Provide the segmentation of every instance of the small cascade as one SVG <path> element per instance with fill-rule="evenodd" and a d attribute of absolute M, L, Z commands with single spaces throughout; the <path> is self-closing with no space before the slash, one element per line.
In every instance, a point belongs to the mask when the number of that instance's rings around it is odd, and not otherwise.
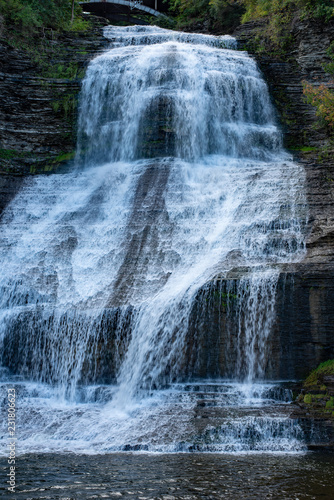
<path fill-rule="evenodd" d="M 195 452 L 236 453 L 297 453 L 306 451 L 303 431 L 298 421 L 289 418 L 290 412 L 291 390 L 283 384 L 263 384 L 249 385 L 220 381 L 202 381 L 183 384 L 174 384 L 162 391 L 156 391 L 127 407 L 126 411 L 114 408 L 115 387 L 107 385 L 77 388 L 76 403 L 65 402 L 56 398 L 51 388 L 45 385 L 17 382 L 16 386 L 20 404 L 20 417 L 25 424 L 20 431 L 20 452 L 71 451 L 79 453 L 144 452 L 167 453 Z M 5 395 L 6 386 L 1 387 Z"/>
<path fill-rule="evenodd" d="M 159 28 L 155 26 L 142 26 L 138 25 L 134 26 L 117 27 L 111 26 L 106 27 L 104 31 L 104 36 L 113 42 L 113 47 L 125 47 L 125 46 L 161 44 L 171 41 L 194 45 L 203 45 L 216 48 L 226 48 L 237 49 L 237 44 L 236 39 L 228 35 L 218 36 L 207 35 L 196 33 L 191 33 L 172 31 L 167 29 Z"/>
<path fill-rule="evenodd" d="M 270 363 L 270 343 L 275 322 L 276 289 L 281 267 L 303 258 L 307 214 L 304 190 L 304 172 L 283 149 L 268 91 L 255 62 L 244 52 L 237 50 L 234 38 L 179 33 L 154 27 L 106 27 L 105 32 L 111 48 L 90 62 L 81 90 L 76 168 L 73 172 L 26 179 L 22 190 L 8 206 L 1 219 L 0 255 L 4 270 L 0 283 L 0 334 L 3 389 L 15 382 L 20 400 L 22 450 L 40 450 L 43 442 L 48 449 L 101 453 L 118 450 L 256 452 L 304 450 L 302 435 L 298 422 L 290 420 L 288 400 L 280 398 L 280 386 L 264 385 L 265 379 L 278 377 Z M 223 316 L 224 336 L 221 340 L 208 320 L 210 309 Z M 202 377 L 203 388 L 195 391 L 192 379 Z M 38 408 L 38 427 L 31 413 L 31 408 Z M 214 343 L 205 340 L 209 330 Z M 213 375 L 219 382 L 207 380 Z"/>

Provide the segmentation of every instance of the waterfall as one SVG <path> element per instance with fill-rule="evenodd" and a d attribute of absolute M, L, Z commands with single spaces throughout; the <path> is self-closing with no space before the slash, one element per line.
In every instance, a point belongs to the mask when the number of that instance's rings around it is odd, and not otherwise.
<path fill-rule="evenodd" d="M 164 421 L 179 396 L 185 405 L 180 424 L 191 441 L 191 413 L 197 400 L 183 386 L 177 397 L 176 385 L 190 377 L 189 362 L 195 354 L 188 345 L 194 306 L 200 291 L 218 278 L 232 284 L 226 300 L 228 323 L 235 324 L 236 338 L 225 346 L 237 351 L 233 372 L 221 368 L 220 376 L 234 379 L 233 385 L 220 385 L 220 394 L 238 400 L 241 406 L 254 399 L 245 397 L 238 384 L 265 380 L 269 350 L 268 341 L 275 319 L 276 287 L 281 265 L 299 261 L 304 254 L 305 200 L 303 188 L 304 172 L 282 148 L 282 140 L 266 85 L 255 63 L 246 52 L 237 51 L 234 38 L 176 33 L 154 27 L 105 28 L 105 36 L 110 39 L 110 49 L 90 61 L 80 95 L 76 169 L 70 173 L 25 179 L 24 186 L 2 216 L 1 258 L 4 270 L 1 280 L 1 342 L 4 385 L 13 380 L 22 387 L 22 414 L 32 426 L 29 410 L 34 391 L 38 393 L 44 427 L 53 426 L 50 440 L 56 440 L 58 449 L 66 449 L 63 438 L 86 450 L 88 442 L 98 444 L 99 450 L 125 449 L 129 439 L 146 449 L 172 450 L 193 449 L 191 444 L 181 445 L 180 431 L 172 442 L 164 445 L 160 425 L 150 437 L 143 438 L 141 423 L 148 417 Z M 284 448 L 288 435 L 298 444 L 301 431 L 284 416 L 279 423 L 262 414 L 242 417 L 223 430 L 221 416 L 212 433 L 209 428 L 199 431 L 209 450 L 240 449 L 223 443 L 237 440 L 239 420 L 247 418 L 247 426 L 265 427 L 254 448 L 248 443 L 245 449 L 260 449 L 270 431 L 277 437 L 273 450 Z M 28 446 L 33 446 L 27 429 L 21 436 Z M 98 428 L 81 431 L 90 419 Z M 45 439 L 47 431 L 35 431 Z M 123 417 L 136 414 L 135 421 Z M 193 328 L 193 339 L 199 333 Z"/>

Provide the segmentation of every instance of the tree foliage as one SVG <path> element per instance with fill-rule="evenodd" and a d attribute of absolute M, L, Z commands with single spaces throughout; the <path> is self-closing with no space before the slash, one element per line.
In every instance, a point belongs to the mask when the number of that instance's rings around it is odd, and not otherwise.
<path fill-rule="evenodd" d="M 0 13 L 3 17 L 8 28 L 12 30 L 17 30 L 24 36 L 29 36 L 33 34 L 40 28 L 51 28 L 57 30 L 75 28 L 75 22 L 81 10 L 78 0 L 69 0 L 0 0 Z M 72 8 L 73 10 L 73 20 L 72 17 Z"/>
<path fill-rule="evenodd" d="M 327 86 L 323 84 L 317 86 L 311 84 L 305 81 L 303 91 L 307 102 L 316 108 L 316 113 L 323 123 L 328 126 L 332 129 L 334 129 L 334 92 Z M 333 84 L 334 87 L 334 81 Z"/>
<path fill-rule="evenodd" d="M 205 13 L 210 15 L 217 20 L 222 19 L 230 12 L 238 13 L 242 18 L 242 22 L 258 19 L 267 16 L 275 16 L 289 7 L 300 9 L 302 15 L 309 17 L 320 18 L 327 20 L 334 16 L 334 7 L 333 0 L 170 0 L 169 4 L 172 11 L 182 19 L 203 16 Z"/>
<path fill-rule="evenodd" d="M 209 20 L 213 29 L 218 29 L 226 31 L 233 30 L 240 22 L 241 17 L 244 12 L 244 4 L 239 0 L 170 0 L 169 2 L 171 14 L 176 15 L 180 26 L 195 19 L 200 20 Z"/>
<path fill-rule="evenodd" d="M 322 18 L 329 20 L 334 14 L 334 7 L 333 0 L 239 0 L 239 2 L 243 4 L 246 10 L 243 18 L 243 22 L 271 15 L 275 15 L 285 9 L 291 7 L 300 9 L 302 15 L 307 17 Z"/>

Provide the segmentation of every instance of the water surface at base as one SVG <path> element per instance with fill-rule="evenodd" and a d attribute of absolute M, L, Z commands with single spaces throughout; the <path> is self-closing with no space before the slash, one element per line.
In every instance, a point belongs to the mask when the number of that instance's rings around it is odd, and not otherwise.
<path fill-rule="evenodd" d="M 251 455 L 245 456 L 196 454 L 154 455 L 112 454 L 108 455 L 87 456 L 70 454 L 66 455 L 26 455 L 18 460 L 17 484 L 18 488 L 17 499 L 52 499 L 65 498 L 75 500 L 93 498 L 129 498 L 141 500 L 161 499 L 166 500 L 180 499 L 184 500 L 207 499 L 300 499 L 333 499 L 334 477 L 334 454 L 311 454 L 288 456 Z M 1 459 L 1 474 L 5 474 L 6 462 Z M 13 498 L 13 496 L 0 489 L 3 498 Z M 3 489 L 4 481 L 0 482 Z"/>

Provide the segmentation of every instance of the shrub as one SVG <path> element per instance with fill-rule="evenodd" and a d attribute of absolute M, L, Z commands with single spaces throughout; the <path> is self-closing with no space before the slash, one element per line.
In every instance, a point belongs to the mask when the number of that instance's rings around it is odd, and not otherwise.
<path fill-rule="evenodd" d="M 178 26 L 183 26 L 195 21 L 196 20 L 203 21 L 204 19 L 210 21 L 211 26 L 214 30 L 227 31 L 231 31 L 240 24 L 241 17 L 245 10 L 243 0 L 170 0 L 169 4 L 171 13 L 177 16 Z"/>
<path fill-rule="evenodd" d="M 34 9 L 32 5 L 28 3 L 21 0 L 0 0 L 0 12 L 3 16 L 5 20 L 6 24 L 11 25 L 14 27 L 21 29 L 29 34 L 35 32 L 37 28 L 42 25 L 41 19 L 39 15 L 39 12 Z"/>
<path fill-rule="evenodd" d="M 236 28 L 240 24 L 242 16 L 245 11 L 244 5 L 238 0 L 210 0 L 209 7 L 210 5 L 210 14 L 212 17 L 214 26 L 223 30 L 228 30 Z"/>
<path fill-rule="evenodd" d="M 334 16 L 334 8 L 332 0 L 300 0 L 295 3 L 298 3 L 302 8 L 304 16 L 323 19 L 328 22 L 330 18 Z"/>
<path fill-rule="evenodd" d="M 307 102 L 316 108 L 316 114 L 320 119 L 323 125 L 327 125 L 330 129 L 334 129 L 334 91 L 330 89 L 327 85 L 323 84 L 317 86 L 311 84 L 307 82 L 303 82 L 303 92 L 306 98 L 306 102 Z M 334 88 L 334 81 L 333 86 Z"/>
<path fill-rule="evenodd" d="M 243 17 L 243 22 L 263 17 L 269 15 L 275 15 L 279 10 L 284 9 L 289 6 L 300 9 L 302 16 L 307 17 L 322 18 L 327 21 L 334 16 L 333 0 L 239 0 L 245 5 L 246 9 L 245 15 Z"/>

